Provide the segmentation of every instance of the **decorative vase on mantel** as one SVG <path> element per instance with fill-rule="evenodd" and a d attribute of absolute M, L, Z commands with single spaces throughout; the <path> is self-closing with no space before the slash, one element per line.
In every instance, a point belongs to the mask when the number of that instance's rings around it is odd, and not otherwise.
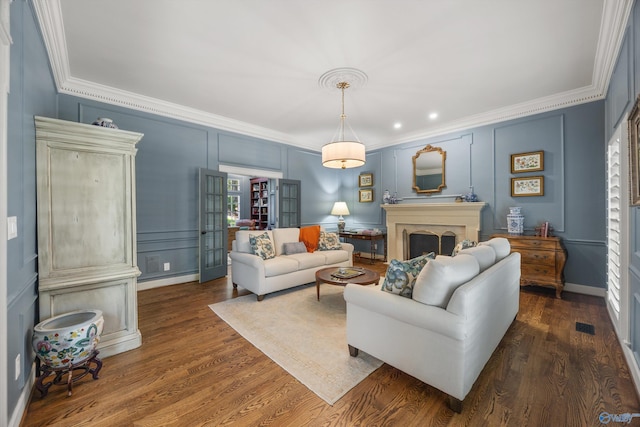
<path fill-rule="evenodd" d="M 391 195 L 389 191 L 390 190 L 385 190 L 383 194 L 383 203 L 386 205 L 390 203 L 391 201 Z"/>
<path fill-rule="evenodd" d="M 524 232 L 524 216 L 521 212 L 521 207 L 510 207 L 509 210 L 510 211 L 507 217 L 508 233 L 512 235 L 522 235 Z"/>

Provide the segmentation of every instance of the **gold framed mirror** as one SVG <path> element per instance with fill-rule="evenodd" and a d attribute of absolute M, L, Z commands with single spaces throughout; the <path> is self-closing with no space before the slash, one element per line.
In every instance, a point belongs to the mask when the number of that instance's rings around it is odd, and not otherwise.
<path fill-rule="evenodd" d="M 439 193 L 446 187 L 445 180 L 445 168 L 446 152 L 439 148 L 428 145 L 420 150 L 412 157 L 413 161 L 413 189 L 418 193 Z"/>

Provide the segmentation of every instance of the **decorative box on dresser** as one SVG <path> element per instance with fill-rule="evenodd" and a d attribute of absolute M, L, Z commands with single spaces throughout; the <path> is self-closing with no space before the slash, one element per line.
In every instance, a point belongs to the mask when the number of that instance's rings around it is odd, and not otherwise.
<path fill-rule="evenodd" d="M 560 237 L 548 237 L 504 234 L 497 234 L 491 237 L 504 237 L 508 239 L 511 245 L 512 251 L 521 253 L 521 286 L 531 285 L 548 286 L 555 287 L 557 298 L 561 298 L 561 293 L 564 286 L 564 274 L 563 272 L 567 256 L 567 253 Z"/>
<path fill-rule="evenodd" d="M 37 174 L 37 201 L 39 317 L 41 321 L 67 312 L 84 309 L 100 309 L 104 314 L 104 327 L 98 347 L 103 357 L 140 347 L 142 340 L 138 325 L 137 298 L 137 278 L 140 274 L 137 264 L 136 241 L 135 163 L 136 145 L 144 134 L 42 117 L 35 117 Z"/>

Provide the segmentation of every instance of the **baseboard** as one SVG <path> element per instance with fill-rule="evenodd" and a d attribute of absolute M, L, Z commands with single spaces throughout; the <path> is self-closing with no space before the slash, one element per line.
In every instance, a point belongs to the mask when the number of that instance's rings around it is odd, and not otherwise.
<path fill-rule="evenodd" d="M 125 336 L 104 342 L 100 342 L 97 347 L 100 352 L 99 354 L 99 358 L 104 358 L 138 348 L 142 345 L 142 339 L 140 331 L 138 329 L 135 333 L 129 334 Z"/>
<path fill-rule="evenodd" d="M 564 287 L 564 291 L 582 294 L 596 296 L 604 298 L 606 295 L 606 290 L 603 288 L 588 286 L 571 283 L 565 283 Z"/>
<path fill-rule="evenodd" d="M 137 282 L 137 289 L 138 291 L 156 288 L 160 287 L 186 283 L 200 280 L 198 274 L 193 274 L 191 275 L 178 276 L 161 279 L 142 282 Z"/>
<path fill-rule="evenodd" d="M 8 422 L 8 427 L 19 427 L 28 407 L 32 390 L 34 386 L 35 382 L 35 377 L 36 367 L 35 362 L 32 365 L 31 372 L 23 388 L 19 398 L 16 404 L 11 418 Z"/>

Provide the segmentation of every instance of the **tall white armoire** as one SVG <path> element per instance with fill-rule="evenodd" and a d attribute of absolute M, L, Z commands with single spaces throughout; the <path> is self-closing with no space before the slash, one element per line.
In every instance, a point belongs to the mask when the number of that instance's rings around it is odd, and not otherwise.
<path fill-rule="evenodd" d="M 139 347 L 143 341 L 138 326 L 137 303 L 137 278 L 140 274 L 137 264 L 136 247 L 136 227 L 135 166 L 136 145 L 144 134 L 97 126 L 35 116 L 37 171 L 37 211 L 40 321 L 66 312 L 90 308 L 103 310 L 104 328 L 98 348 L 104 357 Z"/>

